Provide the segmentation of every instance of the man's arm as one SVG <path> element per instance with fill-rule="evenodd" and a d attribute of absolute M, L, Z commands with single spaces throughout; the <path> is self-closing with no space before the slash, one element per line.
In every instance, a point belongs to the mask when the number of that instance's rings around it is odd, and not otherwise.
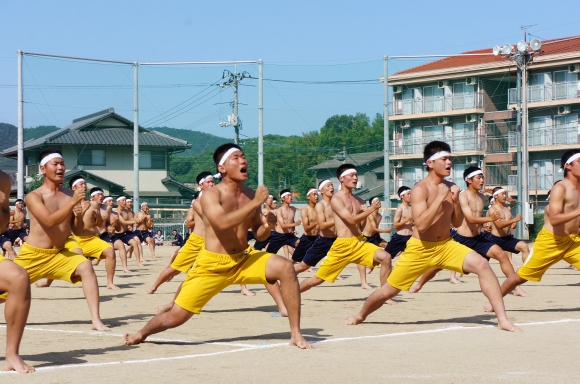
<path fill-rule="evenodd" d="M 317 215 L 317 219 L 316 219 L 320 230 L 325 230 L 331 228 L 335 225 L 334 220 L 327 220 L 324 210 L 325 208 L 323 204 L 318 204 L 315 206 L 315 210 Z"/>
<path fill-rule="evenodd" d="M 123 216 L 123 212 L 122 211 L 118 211 L 118 219 L 121 224 L 126 225 L 133 225 L 135 224 L 135 220 L 128 220 Z"/>
<path fill-rule="evenodd" d="M 89 215 L 93 216 L 92 208 L 90 204 L 86 204 L 84 209 L 82 202 L 73 207 L 73 214 L 71 218 L 71 232 L 75 235 L 81 235 L 84 229 L 84 223 L 83 218 L 85 214 L 89 214 Z"/>
<path fill-rule="evenodd" d="M 506 221 L 502 221 L 501 219 L 501 215 L 495 206 L 492 206 L 488 211 L 487 216 L 495 215 L 495 214 L 499 215 L 499 219 L 497 219 L 493 220 L 493 222 L 496 227 L 496 228 L 501 229 L 505 228 L 509 226 L 512 226 L 517 222 L 521 220 L 521 215 L 516 215 L 516 217 Z"/>
<path fill-rule="evenodd" d="M 391 229 L 390 228 L 384 229 L 380 229 L 377 224 L 375 217 L 371 216 L 370 216 L 366 219 L 369 220 L 369 223 L 372 230 L 373 231 L 377 233 L 390 233 L 391 231 Z M 379 215 L 381 218 L 382 220 L 382 217 L 383 216 Z"/>
<path fill-rule="evenodd" d="M 107 206 L 107 207 L 105 210 L 104 216 L 103 213 L 101 216 L 104 222 L 110 222 L 110 218 L 112 210 L 112 208 L 111 206 Z M 100 210 L 99 211 L 100 213 Z"/>
<path fill-rule="evenodd" d="M 196 200 L 193 205 L 190 209 L 188 209 L 186 217 L 185 224 L 187 228 L 193 228 L 195 224 L 195 217 L 194 213 Z M 201 206 L 198 202 L 200 212 L 197 213 L 201 216 L 202 216 L 201 210 Z"/>
<path fill-rule="evenodd" d="M 284 217 L 282 213 L 282 209 L 277 209 L 276 212 L 277 222 L 280 226 L 281 228 L 286 229 L 290 229 L 300 225 L 301 221 L 299 219 L 298 221 L 286 224 L 284 222 Z"/>
<path fill-rule="evenodd" d="M 459 201 L 461 209 L 465 218 L 468 223 L 475 224 L 482 224 L 500 219 L 501 215 L 497 212 L 492 213 L 490 217 L 478 217 L 474 216 L 470 207 L 468 198 L 467 193 L 459 194 Z"/>
<path fill-rule="evenodd" d="M 226 231 L 234 228 L 239 225 L 251 215 L 253 215 L 255 210 L 259 208 L 266 200 L 269 194 L 268 189 L 263 185 L 258 187 L 252 200 L 242 207 L 231 212 L 226 213 L 219 200 L 219 192 L 214 189 L 207 190 L 200 201 L 203 213 L 208 220 L 215 232 Z"/>
<path fill-rule="evenodd" d="M 415 226 L 419 232 L 424 232 L 433 224 L 439 208 L 449 193 L 449 188 L 444 184 L 438 184 L 438 193 L 432 204 L 428 207 L 427 203 L 428 194 L 427 189 L 423 186 L 417 186 L 413 187 L 411 195 L 411 203 L 412 215 L 415 219 Z"/>
<path fill-rule="evenodd" d="M 453 212 L 451 218 L 451 223 L 453 227 L 457 228 L 462 225 L 464 219 L 464 215 L 461 206 L 459 202 L 459 195 L 460 189 L 455 183 L 450 183 L 449 188 L 449 192 L 450 190 L 452 196 Z"/>
<path fill-rule="evenodd" d="M 0 171 L 0 231 L 5 231 L 8 224 L 12 218 L 12 212 L 9 206 L 9 197 L 11 184 L 9 176 L 5 172 Z"/>
<path fill-rule="evenodd" d="M 335 214 L 336 214 L 346 223 L 351 225 L 355 225 L 362 222 L 371 214 L 375 212 L 379 209 L 380 201 L 377 199 L 373 202 L 369 208 L 354 216 L 347 210 L 342 199 L 333 196 L 331 200 L 331 206 Z"/>
<path fill-rule="evenodd" d="M 85 193 L 79 188 L 73 192 L 73 195 L 69 201 L 55 212 L 51 213 L 44 204 L 41 197 L 38 193 L 29 193 L 26 197 L 26 204 L 31 211 L 32 215 L 40 222 L 49 227 L 58 225 L 71 218 L 71 214 L 74 207 L 84 199 Z"/>
<path fill-rule="evenodd" d="M 254 237 L 259 241 L 263 241 L 267 239 L 271 231 L 275 226 L 276 223 L 268 219 L 270 216 L 268 212 L 257 209 L 254 215 L 250 224 L 250 228 L 254 234 Z"/>
<path fill-rule="evenodd" d="M 103 225 L 104 221 L 103 217 L 101 216 L 100 209 L 100 205 L 98 202 L 94 201 L 90 201 L 90 206 L 92 209 L 94 213 L 95 223 L 97 227 L 101 227 Z"/>
<path fill-rule="evenodd" d="M 553 188 L 550 194 L 549 211 L 549 216 L 550 222 L 552 226 L 558 226 L 566 223 L 580 216 L 580 207 L 577 208 L 567 213 L 564 213 L 565 193 L 565 188 L 560 184 L 556 184 Z"/>
<path fill-rule="evenodd" d="M 313 221 L 313 223 L 310 223 L 310 219 L 306 210 L 307 209 L 302 209 L 300 213 L 301 218 L 302 220 L 303 228 L 305 232 L 313 230 L 317 225 L 317 221 Z"/>
<path fill-rule="evenodd" d="M 396 209 L 393 223 L 393 227 L 397 230 L 405 226 L 409 221 L 413 220 L 413 216 L 411 215 L 405 218 L 402 217 L 402 207 L 400 206 Z"/>

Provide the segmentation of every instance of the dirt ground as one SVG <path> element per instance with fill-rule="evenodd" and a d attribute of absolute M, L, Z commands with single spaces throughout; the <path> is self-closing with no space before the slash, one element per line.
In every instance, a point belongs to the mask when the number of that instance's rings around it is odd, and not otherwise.
<path fill-rule="evenodd" d="M 156 306 L 170 301 L 183 275 L 165 284 L 153 296 L 144 293 L 167 263 L 175 247 L 157 247 L 158 260 L 148 262 L 144 268 L 136 268 L 134 259 L 130 259 L 131 274 L 123 274 L 118 264 L 116 282 L 123 290 L 111 291 L 104 288 L 105 279 L 104 264 L 96 267 L 101 289 L 101 316 L 112 332 L 100 333 L 91 331 L 88 309 L 80 287 L 57 281 L 51 288 L 33 288 L 31 310 L 20 351 L 26 361 L 35 366 L 38 371 L 28 376 L 11 373 L 0 373 L 0 383 L 25 383 L 182 382 L 233 382 L 248 383 L 261 381 L 284 382 L 399 382 L 484 383 L 509 382 L 544 383 L 579 382 L 580 372 L 575 364 L 580 342 L 579 272 L 560 263 L 548 271 L 541 283 L 529 283 L 524 287 L 532 297 L 522 298 L 509 295 L 505 300 L 509 317 L 525 331 L 514 335 L 496 330 L 494 315 L 481 311 L 485 301 L 475 276 L 464 276 L 462 285 L 448 284 L 449 272 L 443 271 L 418 294 L 401 293 L 396 299 L 398 305 L 382 307 L 359 326 L 345 326 L 345 317 L 357 312 L 370 292 L 361 289 L 356 266 L 347 266 L 342 275 L 345 280 L 319 286 L 302 295 L 302 329 L 307 339 L 314 343 L 312 350 L 303 351 L 288 345 L 289 328 L 287 319 L 271 316 L 277 308 L 263 286 L 249 286 L 258 295 L 251 297 L 240 296 L 239 287 L 232 286 L 211 300 L 202 313 L 180 327 L 157 335 L 141 345 L 130 347 L 122 346 L 121 335 L 141 328 L 155 313 Z M 0 357 L 4 355 L 6 329 L 3 322 L 0 326 Z M 373 286 L 378 284 L 378 270 L 368 276 Z M 493 268 L 503 282 L 498 264 L 492 261 Z"/>

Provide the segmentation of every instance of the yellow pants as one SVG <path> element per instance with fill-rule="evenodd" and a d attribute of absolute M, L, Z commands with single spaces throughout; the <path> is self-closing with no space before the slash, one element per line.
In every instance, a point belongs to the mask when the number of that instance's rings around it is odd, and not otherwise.
<path fill-rule="evenodd" d="M 194 266 L 190 269 L 179 294 L 175 301 L 178 306 L 192 313 L 199 314 L 201 310 L 210 299 L 229 285 L 240 284 L 271 284 L 266 279 L 266 265 L 269 258 L 275 255 L 255 250 L 250 246 L 245 251 L 235 254 L 219 254 L 203 249 L 199 252 Z"/>
<path fill-rule="evenodd" d="M 31 284 L 43 278 L 55 280 L 62 280 L 78 285 L 80 281 L 72 282 L 72 275 L 80 264 L 87 262 L 86 258 L 70 251 L 64 248 L 60 249 L 44 249 L 34 247 L 25 242 L 14 262 L 25 269 L 29 276 Z M 7 293 L 0 296 L 0 297 L 6 299 Z"/>
<path fill-rule="evenodd" d="M 194 264 L 199 253 L 203 249 L 206 239 L 193 233 L 191 233 L 186 243 L 179 251 L 171 265 L 171 269 L 172 268 L 183 273 L 187 273 Z"/>
<path fill-rule="evenodd" d="M 561 260 L 565 261 L 577 268 L 580 269 L 580 237 L 577 233 L 568 236 L 556 235 L 544 228 L 539 232 L 534 244 L 533 253 L 524 264 L 517 272 L 518 276 L 529 281 L 539 282 L 548 268 Z"/>
<path fill-rule="evenodd" d="M 69 235 L 65 241 L 65 243 L 63 247 L 68 250 L 71 251 L 75 249 L 81 249 L 81 247 L 78 243 L 73 235 Z"/>
<path fill-rule="evenodd" d="M 109 248 L 113 248 L 111 244 L 101 239 L 95 235 L 79 235 L 75 237 L 76 241 L 79 245 L 85 257 L 100 259 L 105 259 L 104 251 Z"/>
<path fill-rule="evenodd" d="M 347 265 L 352 264 L 358 264 L 372 267 L 378 265 L 374 261 L 374 255 L 376 251 L 381 248 L 371 243 L 366 242 L 366 238 L 362 235 L 349 238 L 337 238 L 334 242 L 322 264 L 316 274 L 316 277 L 331 283 L 335 281 L 338 276 Z"/>
<path fill-rule="evenodd" d="M 396 263 L 387 281 L 389 285 L 397 289 L 408 291 L 416 279 L 429 269 L 434 268 L 438 268 L 452 270 L 463 274 L 463 264 L 466 257 L 470 253 L 475 251 L 449 238 L 441 241 L 435 242 L 422 241 L 412 236 L 408 241 L 404 252 L 400 255 L 400 259 Z"/>

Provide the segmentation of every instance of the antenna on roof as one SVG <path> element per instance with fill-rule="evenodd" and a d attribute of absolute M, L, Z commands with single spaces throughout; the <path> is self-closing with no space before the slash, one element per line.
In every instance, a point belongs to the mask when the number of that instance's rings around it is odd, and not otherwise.
<path fill-rule="evenodd" d="M 524 42 L 527 42 L 526 35 L 527 37 L 527 29 L 528 29 L 534 26 L 536 26 L 539 24 L 535 24 L 531 25 L 527 25 L 519 27 L 524 31 Z"/>

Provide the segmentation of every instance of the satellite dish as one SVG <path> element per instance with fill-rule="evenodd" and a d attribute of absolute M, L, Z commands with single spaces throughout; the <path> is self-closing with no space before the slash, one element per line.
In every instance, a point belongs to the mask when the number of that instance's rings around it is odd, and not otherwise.
<path fill-rule="evenodd" d="M 521 53 L 522 53 L 526 52 L 528 47 L 525 41 L 519 41 L 517 44 L 517 50 Z"/>
<path fill-rule="evenodd" d="M 494 56 L 498 56 L 500 54 L 501 48 L 497 45 L 495 45 L 492 50 Z"/>
<path fill-rule="evenodd" d="M 541 47 L 541 41 L 538 39 L 533 39 L 530 43 L 531 50 L 532 49 L 536 51 L 540 49 Z"/>
<path fill-rule="evenodd" d="M 513 46 L 511 44 L 507 43 L 505 44 L 504 44 L 501 51 L 502 51 L 501 53 L 505 55 L 509 55 L 513 50 Z"/>

